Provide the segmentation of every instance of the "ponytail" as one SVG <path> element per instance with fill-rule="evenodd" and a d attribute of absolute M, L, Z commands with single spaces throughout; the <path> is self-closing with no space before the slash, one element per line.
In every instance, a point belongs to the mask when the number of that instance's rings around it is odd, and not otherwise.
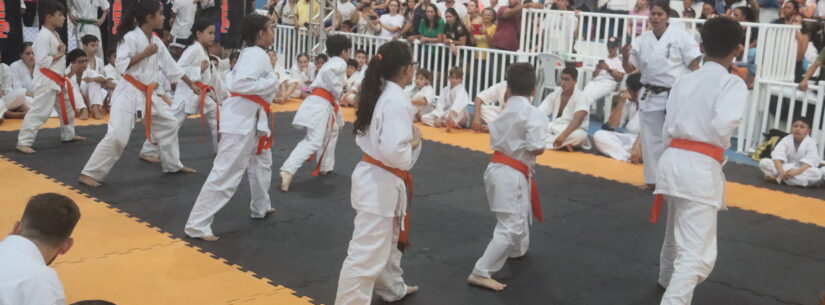
<path fill-rule="evenodd" d="M 357 118 L 354 124 L 353 134 L 358 135 L 364 135 L 371 122 L 375 106 L 384 88 L 384 81 L 394 78 L 401 72 L 403 68 L 412 62 L 412 58 L 410 50 L 407 44 L 397 40 L 386 43 L 379 48 L 377 54 L 371 58 L 368 64 L 366 72 L 359 91 L 358 100 L 358 107 L 356 113 Z"/>
<path fill-rule="evenodd" d="M 120 23 L 117 28 L 117 33 L 114 38 L 115 45 L 119 44 L 127 33 L 133 30 L 138 26 L 141 26 L 146 23 L 148 17 L 158 12 L 161 8 L 160 3 L 156 0 L 135 0 L 131 6 L 123 10 L 124 13 Z"/>

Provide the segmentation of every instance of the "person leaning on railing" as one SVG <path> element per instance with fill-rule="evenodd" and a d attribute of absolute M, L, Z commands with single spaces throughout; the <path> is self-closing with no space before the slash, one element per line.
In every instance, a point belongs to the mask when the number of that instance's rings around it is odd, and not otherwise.
<path fill-rule="evenodd" d="M 439 16 L 437 7 L 431 3 L 427 3 L 425 10 L 425 16 L 419 24 L 418 35 L 410 35 L 407 40 L 411 42 L 417 39 L 422 43 L 441 43 L 444 41 L 445 27 L 446 26 L 444 20 Z"/>
<path fill-rule="evenodd" d="M 526 3 L 522 4 L 522 0 L 508 0 L 508 6 L 499 8 L 497 13 L 498 21 L 496 32 L 490 40 L 490 45 L 497 49 L 512 51 L 518 50 L 519 46 L 519 32 L 521 24 L 521 19 L 522 9 L 528 8 L 542 9 L 543 5 L 539 3 Z"/>

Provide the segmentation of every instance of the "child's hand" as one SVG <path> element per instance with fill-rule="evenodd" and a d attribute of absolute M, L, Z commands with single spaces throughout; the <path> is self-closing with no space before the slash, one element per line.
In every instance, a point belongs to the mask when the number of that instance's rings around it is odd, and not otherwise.
<path fill-rule="evenodd" d="M 474 131 L 481 132 L 483 130 L 482 125 L 480 122 L 476 121 L 475 123 L 474 121 L 471 127 Z"/>
<path fill-rule="evenodd" d="M 147 57 L 153 55 L 157 53 L 158 51 L 159 50 L 157 45 L 153 43 L 151 43 L 143 52 Z"/>
<path fill-rule="evenodd" d="M 642 158 L 641 149 L 637 147 L 633 147 L 632 152 L 631 150 L 630 162 L 634 164 L 639 164 L 642 162 Z"/>
<path fill-rule="evenodd" d="M 419 128 L 416 126 L 414 125 L 412 126 L 413 130 L 413 138 L 411 142 L 412 148 L 415 149 L 420 145 L 421 139 L 421 132 Z"/>
<path fill-rule="evenodd" d="M 564 135 L 559 135 L 554 142 L 554 148 L 560 148 L 566 139 L 566 136 Z"/>
<path fill-rule="evenodd" d="M 61 54 L 65 54 L 67 48 L 65 44 L 61 43 L 58 47 L 58 54 L 63 55 Z"/>
<path fill-rule="evenodd" d="M 442 123 L 440 119 L 436 119 L 434 123 L 435 126 L 433 127 L 439 128 L 443 127 Z"/>
<path fill-rule="evenodd" d="M 209 65 L 209 61 L 207 60 L 203 60 L 200 65 L 201 69 L 202 72 L 206 70 L 207 69 Z"/>

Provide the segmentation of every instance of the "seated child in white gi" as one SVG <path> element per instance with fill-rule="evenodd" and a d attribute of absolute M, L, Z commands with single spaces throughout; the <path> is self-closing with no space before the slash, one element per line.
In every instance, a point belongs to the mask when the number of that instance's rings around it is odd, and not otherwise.
<path fill-rule="evenodd" d="M 492 279 L 492 275 L 501 270 L 508 258 L 516 258 L 526 255 L 529 245 L 529 219 L 532 214 L 542 221 L 541 211 L 533 177 L 536 156 L 544 153 L 547 130 L 548 118 L 539 110 L 530 104 L 530 97 L 535 94 L 535 71 L 530 63 L 517 63 L 509 66 L 507 70 L 507 85 L 511 95 L 506 106 L 495 120 L 490 123 L 490 143 L 495 152 L 484 174 L 485 187 L 491 211 L 495 213 L 497 223 L 491 240 L 481 258 L 477 261 L 473 270 L 468 279 L 470 284 L 498 291 L 504 289 L 506 285 Z"/>
<path fill-rule="evenodd" d="M 427 125 L 439 128 L 446 127 L 447 132 L 454 128 L 460 128 L 468 122 L 469 118 L 467 107 L 470 102 L 469 96 L 463 84 L 463 70 L 459 67 L 454 67 L 450 69 L 448 76 L 449 85 L 442 89 L 436 108 L 429 113 L 421 116 L 421 122 Z"/>
<path fill-rule="evenodd" d="M 293 98 L 297 98 L 301 99 L 306 98 L 309 94 L 309 88 L 315 79 L 317 70 L 315 64 L 311 63 L 309 55 L 305 53 L 302 53 L 297 56 L 297 61 L 290 70 L 290 80 L 284 81 L 285 87 L 280 90 L 279 94 L 279 98 L 284 99 Z"/>
<path fill-rule="evenodd" d="M 341 107 L 353 107 L 357 105 L 357 94 L 363 79 L 363 74 L 358 71 L 358 62 L 354 59 L 347 60 L 347 65 L 346 74 L 347 76 L 345 92 L 340 101 Z"/>
<path fill-rule="evenodd" d="M 83 44 L 83 49 L 86 53 L 87 61 L 86 70 L 82 74 L 81 92 L 88 99 L 90 112 L 89 113 L 94 119 L 98 120 L 103 118 L 103 111 L 102 107 L 107 94 L 107 80 L 105 76 L 104 65 L 103 60 L 96 56 L 99 49 L 99 42 L 98 38 L 92 35 L 86 35 L 81 40 Z"/>
<path fill-rule="evenodd" d="M 639 92 L 642 87 L 640 80 L 640 74 L 636 73 L 629 75 L 626 82 L 628 90 L 623 95 L 618 104 L 614 106 L 607 123 L 603 126 L 603 130 L 596 131 L 593 138 L 596 149 L 603 154 L 614 159 L 636 163 L 642 162 L 641 143 L 638 137 L 639 129 L 639 116 L 640 110 L 638 102 Z M 624 132 L 614 130 L 620 127 Z"/>
<path fill-rule="evenodd" d="M 418 69 L 415 78 L 415 83 L 408 86 L 404 89 L 412 103 L 418 110 L 415 117 L 415 122 L 420 121 L 422 115 L 432 112 L 435 107 L 435 90 L 431 85 L 432 79 L 432 75 L 427 69 Z"/>
<path fill-rule="evenodd" d="M 481 132 L 487 132 L 488 130 L 487 126 L 496 118 L 503 108 L 508 98 L 506 91 L 507 85 L 506 81 L 502 81 L 478 93 L 474 102 L 474 116 L 472 126 L 473 130 Z"/>
<path fill-rule="evenodd" d="M 66 58 L 68 65 L 65 76 L 69 78 L 72 89 L 71 95 L 73 96 L 77 113 L 76 114 L 77 117 L 82 120 L 87 120 L 89 117 L 88 105 L 89 101 L 88 96 L 82 91 L 84 91 L 86 83 L 81 79 L 87 69 L 88 59 L 84 50 L 76 49 L 67 54 Z"/>
<path fill-rule="evenodd" d="M 15 89 L 12 85 L 15 77 L 12 73 L 10 68 L 5 64 L 0 63 L 0 124 L 3 119 L 22 119 L 29 108 L 26 104 L 26 90 L 22 88 L 20 89 Z"/>
<path fill-rule="evenodd" d="M 317 54 L 314 61 L 315 65 L 316 71 L 320 71 L 320 70 L 323 66 L 329 59 L 329 57 L 325 54 Z"/>
<path fill-rule="evenodd" d="M 762 159 L 759 164 L 759 168 L 764 174 L 764 180 L 794 186 L 808 187 L 821 185 L 823 172 L 819 168 L 821 161 L 818 153 L 817 144 L 814 139 L 810 137 L 811 128 L 807 121 L 801 118 L 796 118 L 793 123 L 791 134 L 787 135 L 778 142 L 771 153 L 771 158 Z"/>
<path fill-rule="evenodd" d="M 551 121 L 548 126 L 549 132 L 546 149 L 560 149 L 565 148 L 569 151 L 572 151 L 574 147 L 581 147 L 585 149 L 590 149 L 591 145 L 588 139 L 587 129 L 589 125 L 589 101 L 580 90 L 576 87 L 578 72 L 574 67 L 567 67 L 562 70 L 560 86 L 553 92 L 544 99 L 538 108 L 550 117 Z"/>

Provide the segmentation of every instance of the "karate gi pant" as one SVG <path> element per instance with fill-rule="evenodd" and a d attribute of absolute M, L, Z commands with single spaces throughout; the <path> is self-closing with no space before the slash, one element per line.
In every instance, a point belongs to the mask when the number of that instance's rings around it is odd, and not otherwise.
<path fill-rule="evenodd" d="M 335 305 L 371 305 L 373 291 L 385 301 L 390 302 L 400 300 L 406 295 L 407 287 L 403 279 L 403 272 L 400 265 L 402 252 L 396 248 L 401 227 L 401 217 L 386 217 L 371 213 L 356 210 L 352 239 L 349 244 L 347 257 L 344 261 L 339 278 Z"/>
<path fill-rule="evenodd" d="M 591 107 L 591 112 L 594 111 L 597 106 L 595 102 L 603 98 L 607 97 L 615 90 L 617 86 L 617 82 L 612 80 L 601 79 L 599 80 L 590 80 L 584 88 L 582 92 L 586 98 L 590 99 Z M 607 114 L 604 115 L 607 117 Z"/>
<path fill-rule="evenodd" d="M 491 278 L 493 274 L 501 270 L 506 262 L 508 258 L 517 258 L 525 255 L 529 247 L 529 226 L 528 215 L 524 213 L 505 213 L 497 212 L 496 215 L 497 223 L 491 240 L 481 258 L 477 261 L 473 270 L 473 274 L 486 278 Z"/>
<path fill-rule="evenodd" d="M 81 87 L 80 89 L 81 93 L 88 97 L 90 105 L 98 105 L 102 106 L 105 99 L 108 94 L 108 91 L 102 87 L 100 83 L 94 82 L 88 82 L 90 83 L 85 82 L 81 82 Z"/>
<path fill-rule="evenodd" d="M 638 136 L 636 134 L 622 133 L 603 130 L 598 130 L 593 136 L 594 143 L 597 150 L 603 154 L 611 158 L 627 162 L 630 161 L 632 147 Z"/>
<path fill-rule="evenodd" d="M 135 125 L 135 116 L 133 112 L 117 110 L 111 110 L 109 119 L 107 133 L 95 149 L 81 173 L 98 181 L 103 181 L 122 154 Z M 178 172 L 183 166 L 179 157 L 178 126 L 173 114 L 166 103 L 158 98 L 153 100 L 152 119 L 152 137 L 157 140 L 160 150 L 160 155 L 161 166 L 164 173 Z"/>
<path fill-rule="evenodd" d="M 589 149 L 592 147 L 586 131 L 580 128 L 575 129 L 572 133 L 570 133 L 560 147 L 555 147 L 554 143 L 557 137 L 566 130 L 568 125 L 564 124 L 551 122 L 548 128 L 548 136 L 546 142 L 546 149 L 560 149 L 568 145 L 575 147 L 581 147 L 584 149 Z"/>
<path fill-rule="evenodd" d="M 335 125 L 330 131 L 329 123 L 329 119 L 319 122 L 311 127 L 303 127 L 306 131 L 306 136 L 298 143 L 280 169 L 282 171 L 286 171 L 294 175 L 302 164 L 313 154 L 315 154 L 315 162 L 319 161 L 327 136 L 329 139 L 320 168 L 320 170 L 325 172 L 333 170 L 335 161 L 335 149 L 340 129 Z"/>
<path fill-rule="evenodd" d="M 448 118 L 453 120 L 458 126 L 462 127 L 467 125 L 469 116 L 467 111 L 465 107 L 461 112 L 449 111 L 449 110 L 445 113 L 441 113 L 440 111 L 436 110 L 430 112 L 426 114 L 421 116 L 421 122 L 429 126 L 435 126 L 437 121 L 440 121 L 443 127 L 446 122 Z"/>
<path fill-rule="evenodd" d="M 6 109 L 17 109 L 25 104 L 30 106 L 31 102 L 26 100 L 29 99 L 26 95 L 26 89 L 14 89 L 8 92 L 5 92 L 5 95 L 1 97 L 4 101 Z"/>
<path fill-rule="evenodd" d="M 269 192 L 272 174 L 272 155 L 271 150 L 265 148 L 260 155 L 256 155 L 259 135 L 254 131 L 247 135 L 228 134 L 224 133 L 218 147 L 218 153 L 208 177 L 197 198 L 186 224 L 185 232 L 189 237 L 197 238 L 213 235 L 211 227 L 215 214 L 227 204 L 232 197 L 246 172 L 249 180 L 251 198 L 250 207 L 252 218 L 263 218 L 271 207 Z"/>
<path fill-rule="evenodd" d="M 24 117 L 18 136 L 17 146 L 32 146 L 36 138 L 39 128 L 46 122 L 53 110 L 58 113 L 60 124 L 60 137 L 61 141 L 70 141 L 74 139 L 75 135 L 74 121 L 75 113 L 71 105 L 68 94 L 69 93 L 65 93 L 65 105 L 68 124 L 64 124 L 61 115 L 59 99 L 58 95 L 61 91 L 48 88 L 35 91 L 35 96 L 29 110 Z M 76 102 L 82 104 L 82 98 L 76 97 Z"/>
<path fill-rule="evenodd" d="M 822 183 L 823 172 L 820 168 L 810 167 L 800 174 L 793 177 L 790 179 L 780 181 L 786 185 L 806 187 L 817 186 Z M 759 163 L 759 169 L 766 175 L 777 176 L 778 172 L 774 164 L 773 160 L 769 158 L 764 158 Z M 783 163 L 783 168 L 785 172 L 798 168 L 797 164 Z"/>
<path fill-rule="evenodd" d="M 204 111 L 204 115 L 210 131 L 213 149 L 216 154 L 218 150 L 218 133 L 217 110 L 217 106 L 213 103 L 206 103 Z M 140 155 L 159 157 L 160 153 L 158 145 L 146 140 L 141 149 Z M 188 115 L 184 110 L 184 105 L 173 105 L 174 116 L 179 129 L 182 128 L 184 122 Z M 153 140 L 157 143 L 157 139 Z"/>
<path fill-rule="evenodd" d="M 717 208 L 714 206 L 686 199 L 665 195 L 665 201 L 668 205 L 666 230 L 660 258 L 660 272 L 658 281 L 666 290 L 661 302 L 662 305 L 690 305 L 695 287 L 706 279 L 714 267 L 717 255 Z"/>
<path fill-rule="evenodd" d="M 663 127 L 665 119 L 665 110 L 660 111 L 640 112 L 640 131 L 642 150 L 642 154 L 644 158 L 644 179 L 647 184 L 656 184 L 656 171 L 660 157 L 668 146 L 663 137 Z"/>

